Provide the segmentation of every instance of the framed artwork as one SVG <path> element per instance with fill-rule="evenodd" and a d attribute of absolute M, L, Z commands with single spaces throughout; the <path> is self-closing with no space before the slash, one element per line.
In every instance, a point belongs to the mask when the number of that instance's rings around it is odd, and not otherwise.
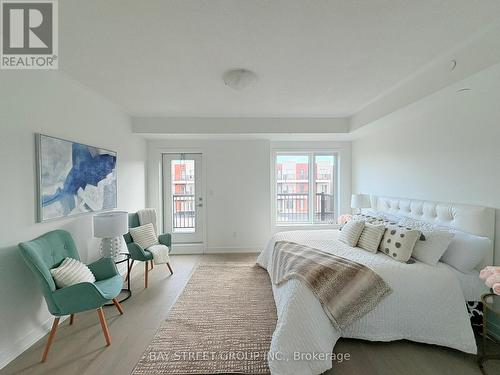
<path fill-rule="evenodd" d="M 117 181 L 116 166 L 117 156 L 116 152 L 97 147 L 90 146 L 41 134 L 36 134 L 36 145 L 38 194 L 38 222 L 86 213 L 112 209 L 117 207 Z"/>

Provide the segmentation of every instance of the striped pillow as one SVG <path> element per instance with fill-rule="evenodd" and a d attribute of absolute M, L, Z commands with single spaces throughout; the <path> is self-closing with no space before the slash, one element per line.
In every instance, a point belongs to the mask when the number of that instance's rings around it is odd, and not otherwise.
<path fill-rule="evenodd" d="M 377 253 L 379 246 L 385 231 L 385 225 L 374 225 L 366 222 L 363 230 L 358 241 L 357 246 L 363 249 L 373 253 Z"/>
<path fill-rule="evenodd" d="M 95 277 L 88 267 L 83 263 L 76 259 L 67 257 L 63 261 L 60 265 L 56 268 L 51 269 L 50 271 L 57 287 L 62 288 L 70 286 L 76 284 L 84 282 L 88 282 L 93 283 L 96 281 Z"/>
<path fill-rule="evenodd" d="M 341 241 L 352 247 L 355 247 L 357 243 L 365 225 L 365 221 L 356 220 L 352 220 L 347 223 L 343 226 L 338 238 Z"/>
<path fill-rule="evenodd" d="M 159 244 L 158 239 L 154 230 L 153 223 L 148 224 L 133 228 L 130 228 L 130 234 L 132 237 L 134 242 L 144 249 L 146 249 L 151 246 Z"/>

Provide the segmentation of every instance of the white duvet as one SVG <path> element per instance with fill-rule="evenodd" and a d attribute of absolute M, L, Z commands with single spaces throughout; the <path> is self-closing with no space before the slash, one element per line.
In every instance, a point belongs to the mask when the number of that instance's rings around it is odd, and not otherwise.
<path fill-rule="evenodd" d="M 331 352 L 339 337 L 357 338 L 374 341 L 389 341 L 403 339 L 424 343 L 440 345 L 475 354 L 477 350 L 462 291 L 458 281 L 449 268 L 439 262 L 437 266 L 431 266 L 418 262 L 411 264 L 400 263 L 381 253 L 374 254 L 358 248 L 350 247 L 336 240 L 338 234 L 338 230 L 323 230 L 319 231 L 303 231 L 281 232 L 273 236 L 258 258 L 258 264 L 269 271 L 275 241 L 286 240 L 299 243 L 347 258 L 370 267 L 386 281 L 394 292 L 387 297 L 372 311 L 340 332 L 334 329 L 319 302 L 309 289 L 296 279 L 291 280 L 279 286 L 272 285 L 277 309 L 278 321 L 272 340 L 269 362 L 272 375 L 298 374 L 302 375 L 322 373 L 332 367 L 331 356 L 324 355 Z"/>

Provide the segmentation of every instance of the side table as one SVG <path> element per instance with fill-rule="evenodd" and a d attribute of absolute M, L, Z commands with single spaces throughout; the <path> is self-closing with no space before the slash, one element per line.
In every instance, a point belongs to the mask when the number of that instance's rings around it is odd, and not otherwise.
<path fill-rule="evenodd" d="M 127 275 L 130 270 L 130 254 L 126 253 L 120 253 L 118 258 L 114 259 L 113 259 L 115 264 L 117 265 L 126 262 L 127 264 Z M 118 299 L 120 303 L 129 299 L 132 295 L 130 284 L 130 278 L 128 278 L 127 281 L 127 288 L 123 288 L 120 293 L 120 295 L 124 295 Z M 109 304 L 104 305 L 106 306 L 115 306 L 113 305 L 115 304 L 111 303 Z"/>
<path fill-rule="evenodd" d="M 481 350 L 477 360 L 482 373 L 486 375 L 486 372 L 483 366 L 484 362 L 491 360 L 500 360 L 500 350 L 495 353 L 488 353 L 487 348 L 487 343 L 490 342 L 500 348 L 500 343 L 498 340 L 498 336 L 495 337 L 490 326 L 493 320 L 500 322 L 500 296 L 492 293 L 482 295 L 481 299 L 483 304 L 483 328 L 481 342 Z"/>

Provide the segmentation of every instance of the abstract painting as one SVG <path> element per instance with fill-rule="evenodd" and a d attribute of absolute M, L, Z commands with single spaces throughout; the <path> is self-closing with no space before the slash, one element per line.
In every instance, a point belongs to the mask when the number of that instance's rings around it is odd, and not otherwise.
<path fill-rule="evenodd" d="M 38 177 L 38 221 L 42 221 L 85 213 L 117 208 L 117 198 L 116 152 L 103 149 L 40 134 L 36 134 Z"/>

